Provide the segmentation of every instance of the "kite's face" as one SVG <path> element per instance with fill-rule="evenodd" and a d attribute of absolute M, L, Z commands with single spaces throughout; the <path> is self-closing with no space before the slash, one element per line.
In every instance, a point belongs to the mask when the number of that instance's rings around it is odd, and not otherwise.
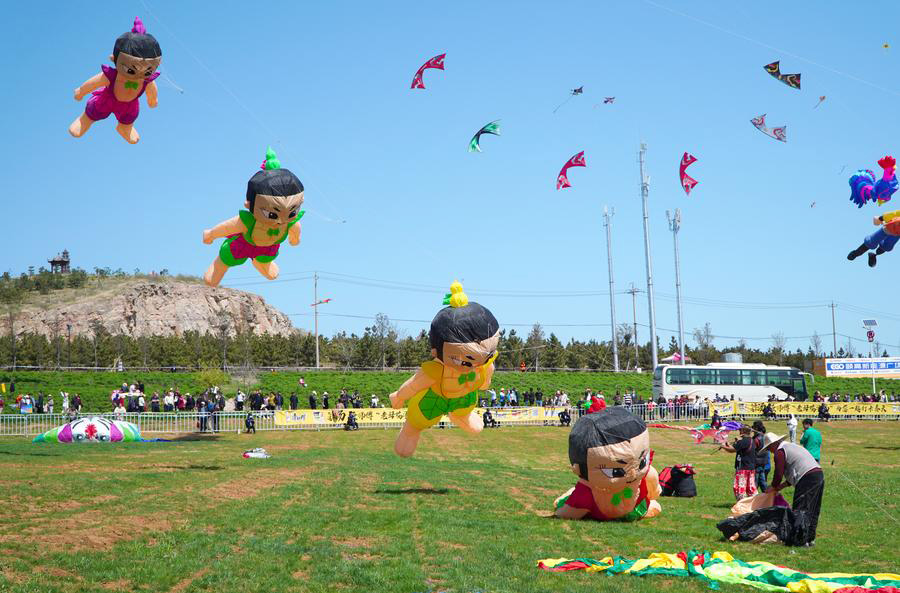
<path fill-rule="evenodd" d="M 467 373 L 478 367 L 489 364 L 496 353 L 499 340 L 499 331 L 492 336 L 479 342 L 459 343 L 444 342 L 442 349 L 443 355 L 441 362 L 461 373 Z M 437 352 L 434 348 L 431 355 L 437 358 Z"/>
<path fill-rule="evenodd" d="M 93 417 L 86 419 L 80 419 L 71 423 L 71 429 L 72 435 L 71 442 L 77 443 L 88 442 L 109 442 L 111 437 L 110 421 L 102 418 Z"/>
<path fill-rule="evenodd" d="M 252 214 L 257 221 L 268 227 L 285 227 L 291 222 L 297 219 L 305 195 L 301 192 L 287 196 L 276 196 L 261 194 L 257 194 L 254 203 Z M 249 201 L 244 204 L 249 209 Z"/>
<path fill-rule="evenodd" d="M 152 76 L 159 66 L 161 62 L 161 57 L 149 58 L 140 58 L 121 52 L 117 56 L 114 60 L 112 54 L 109 59 L 114 62 L 119 75 L 130 80 L 143 80 Z"/>
<path fill-rule="evenodd" d="M 637 488 L 649 470 L 650 460 L 649 432 L 645 431 L 639 435 L 621 443 L 590 448 L 587 452 L 587 481 L 595 494 L 599 492 L 618 492 L 627 487 Z M 578 464 L 573 464 L 573 471 L 580 476 Z"/>

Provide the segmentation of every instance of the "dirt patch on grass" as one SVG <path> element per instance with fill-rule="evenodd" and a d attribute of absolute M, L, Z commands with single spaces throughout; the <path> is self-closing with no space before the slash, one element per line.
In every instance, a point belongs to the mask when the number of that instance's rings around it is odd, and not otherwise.
<path fill-rule="evenodd" d="M 286 468 L 274 470 L 262 469 L 244 475 L 238 478 L 220 483 L 202 491 L 203 497 L 210 496 L 218 499 L 233 500 L 240 500 L 257 496 L 260 491 L 272 489 L 303 478 L 311 472 L 310 468 Z"/>
<path fill-rule="evenodd" d="M 126 579 L 119 579 L 119 580 L 102 583 L 100 586 L 103 589 L 113 591 L 125 591 L 131 589 L 131 584 L 130 580 Z"/>
<path fill-rule="evenodd" d="M 0 534 L 0 542 L 9 541 L 20 541 L 23 536 L 27 536 L 29 542 L 38 548 L 78 550 L 106 550 L 120 542 L 135 539 L 150 531 L 168 531 L 182 526 L 187 519 L 171 519 L 150 515 L 134 516 L 126 514 L 117 515 L 99 511 L 88 511 L 62 518 L 57 517 L 33 520 L 29 526 L 12 534 Z"/>
<path fill-rule="evenodd" d="M 184 591 L 195 581 L 203 577 L 209 572 L 210 568 L 203 568 L 175 584 L 169 591 L 169 593 L 180 593 Z"/>
<path fill-rule="evenodd" d="M 351 538 L 336 539 L 338 538 L 331 539 L 335 544 L 352 548 L 363 548 L 368 549 L 374 547 L 380 543 L 382 539 L 373 537 L 353 537 Z"/>

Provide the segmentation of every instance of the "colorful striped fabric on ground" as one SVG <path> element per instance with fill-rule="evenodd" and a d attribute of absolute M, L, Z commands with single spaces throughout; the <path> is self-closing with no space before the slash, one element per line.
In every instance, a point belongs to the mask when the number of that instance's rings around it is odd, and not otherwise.
<path fill-rule="evenodd" d="M 618 556 L 603 558 L 599 560 L 587 558 L 568 559 L 562 558 L 540 560 L 537 565 L 544 570 L 559 572 L 574 570 L 643 576 L 659 574 L 700 578 L 708 583 L 711 588 L 718 588 L 719 583 L 741 584 L 767 591 L 784 591 L 792 593 L 900 593 L 900 575 L 889 573 L 861 574 L 841 573 L 807 573 L 761 561 L 740 561 L 724 550 L 715 552 L 690 550 L 676 554 L 664 553 L 654 553 L 646 558 L 631 560 Z"/>

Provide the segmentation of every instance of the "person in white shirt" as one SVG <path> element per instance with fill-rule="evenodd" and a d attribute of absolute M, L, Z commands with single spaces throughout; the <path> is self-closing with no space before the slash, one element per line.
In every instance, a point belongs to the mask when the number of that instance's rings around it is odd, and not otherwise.
<path fill-rule="evenodd" d="M 138 401 L 138 411 L 140 412 L 144 412 L 145 410 L 145 398 L 143 394 L 139 392 Z"/>
<path fill-rule="evenodd" d="M 68 414 L 69 408 L 69 394 L 66 392 L 60 392 L 62 400 L 62 414 Z"/>
<path fill-rule="evenodd" d="M 790 442 L 795 444 L 796 440 L 796 431 L 798 423 L 796 417 L 791 413 L 787 422 L 787 426 L 789 434 Z"/>
<path fill-rule="evenodd" d="M 54 408 L 53 396 L 49 395 L 47 401 L 45 405 L 45 413 L 49 414 L 53 414 Z"/>
<path fill-rule="evenodd" d="M 374 394 L 371 395 L 370 406 L 371 408 L 375 408 L 378 407 L 378 397 Z"/>
<path fill-rule="evenodd" d="M 174 407 L 174 397 L 171 391 L 165 395 L 164 400 L 164 411 L 169 412 L 173 411 Z"/>
<path fill-rule="evenodd" d="M 114 412 L 116 420 L 124 420 L 125 415 L 126 411 L 124 406 L 122 406 L 120 402 L 119 404 L 114 410 Z"/>

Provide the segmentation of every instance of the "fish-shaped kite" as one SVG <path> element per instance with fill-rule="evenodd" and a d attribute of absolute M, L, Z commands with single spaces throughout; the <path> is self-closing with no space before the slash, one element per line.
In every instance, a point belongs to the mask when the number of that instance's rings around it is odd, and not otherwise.
<path fill-rule="evenodd" d="M 496 120 L 485 125 L 474 135 L 469 144 L 468 151 L 471 152 L 481 152 L 480 145 L 480 137 L 484 134 L 501 135 L 500 132 L 499 120 Z"/>
<path fill-rule="evenodd" d="M 687 152 L 685 152 L 681 160 L 679 171 L 680 178 L 682 186 L 686 194 L 690 195 L 691 190 L 699 183 L 686 173 L 686 168 L 698 160 L 695 157 Z"/>
<path fill-rule="evenodd" d="M 571 167 L 586 167 L 586 164 L 583 150 L 569 159 L 563 166 L 557 178 L 557 190 L 564 188 L 571 187 L 571 185 L 567 177 L 567 170 Z"/>
<path fill-rule="evenodd" d="M 779 141 L 786 142 L 786 126 L 783 126 L 769 129 L 765 124 L 765 120 L 766 114 L 762 114 L 761 116 L 750 119 L 751 123 L 760 131 L 769 136 Z"/>
<path fill-rule="evenodd" d="M 425 89 L 423 78 L 423 74 L 425 69 L 433 68 L 434 69 L 444 70 L 444 60 L 446 53 L 434 57 L 425 62 L 417 71 L 415 75 L 410 88 L 413 89 Z"/>
<path fill-rule="evenodd" d="M 775 78 L 792 88 L 800 90 L 801 86 L 801 73 L 789 74 L 782 74 L 780 71 L 780 61 L 775 61 L 775 62 L 768 64 L 764 67 L 766 71 Z"/>

